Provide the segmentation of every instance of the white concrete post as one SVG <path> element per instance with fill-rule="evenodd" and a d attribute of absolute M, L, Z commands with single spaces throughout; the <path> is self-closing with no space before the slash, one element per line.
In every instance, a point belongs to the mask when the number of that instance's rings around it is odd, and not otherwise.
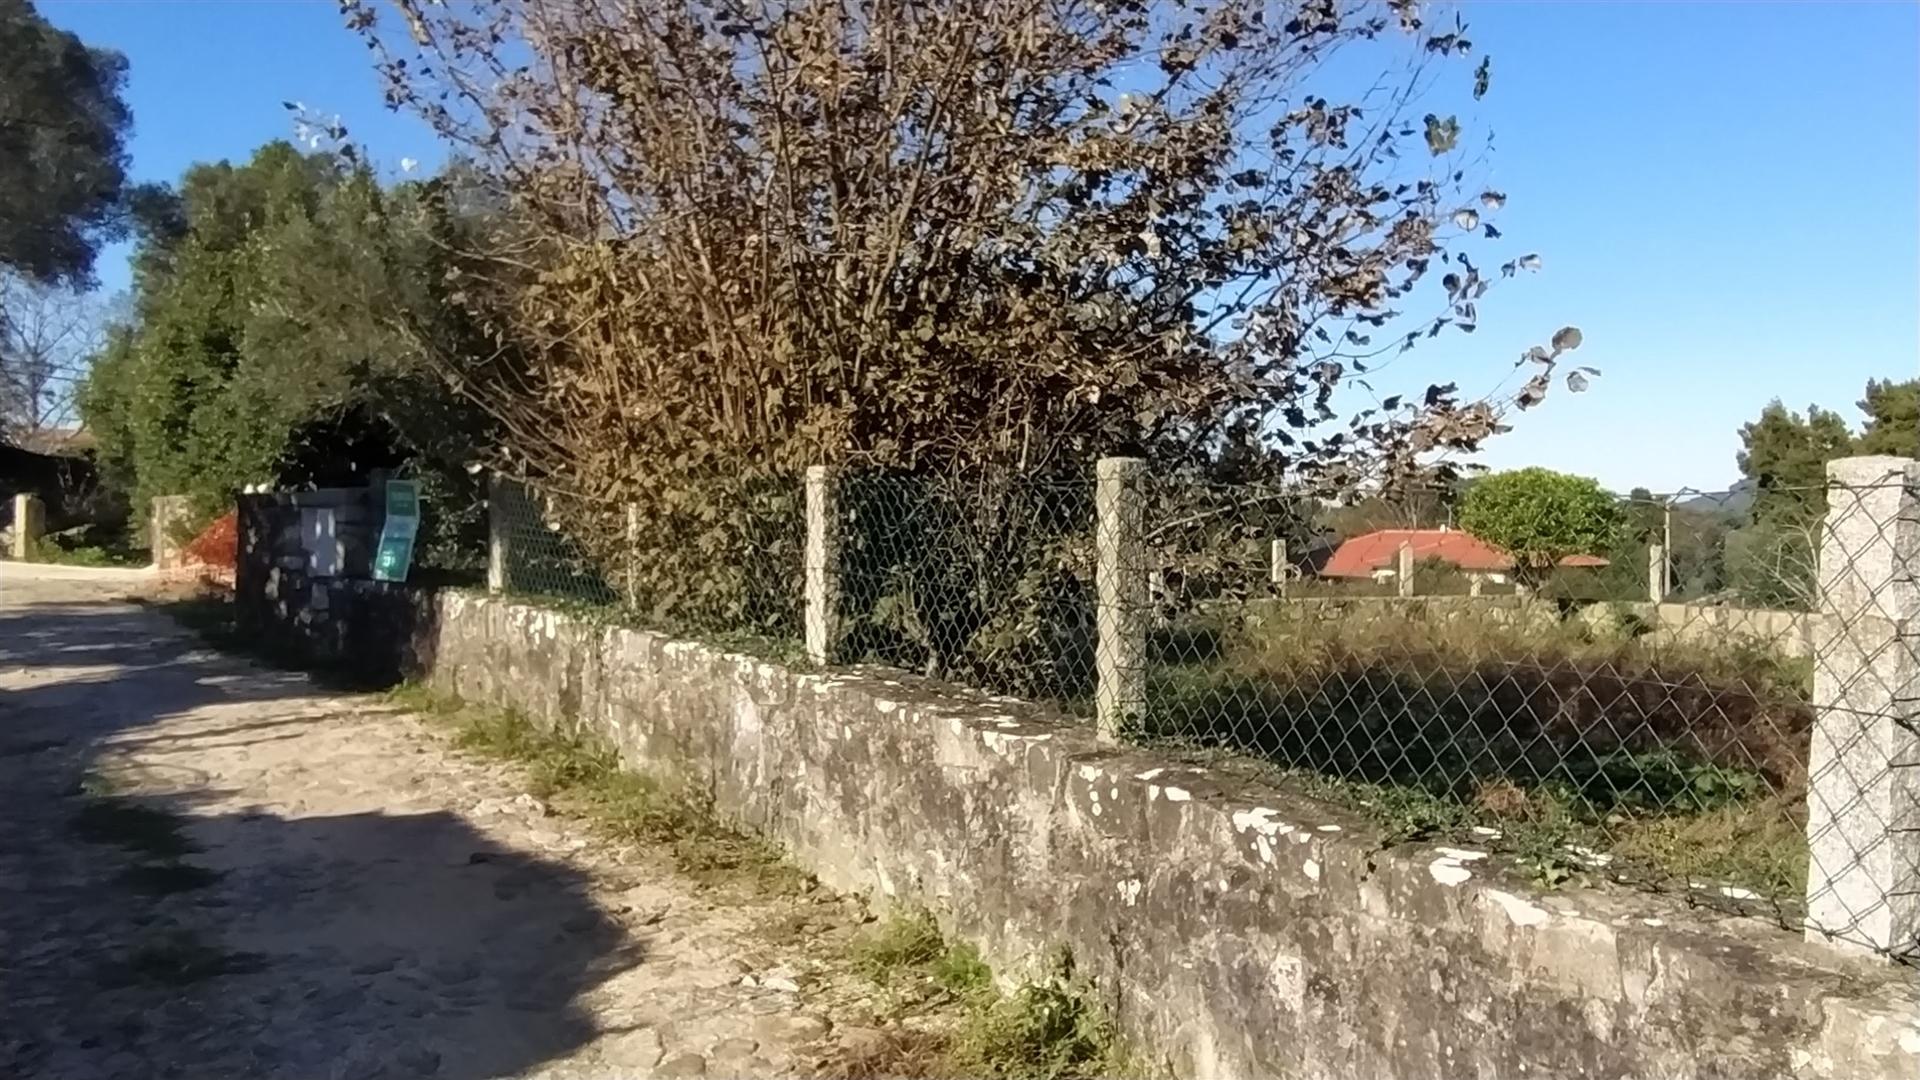
<path fill-rule="evenodd" d="M 1396 569 L 1396 583 L 1398 595 L 1402 598 L 1414 597 L 1414 562 L 1412 544 L 1404 542 L 1398 547 Z"/>
<path fill-rule="evenodd" d="M 641 525 L 640 508 L 638 504 L 630 503 L 625 506 L 625 529 L 624 533 L 625 547 L 623 563 L 625 572 L 625 596 L 629 606 L 637 605 L 638 555 L 639 538 Z"/>
<path fill-rule="evenodd" d="M 1096 468 L 1096 717 L 1099 736 L 1104 741 L 1115 741 L 1139 722 L 1147 703 L 1147 639 L 1151 610 L 1143 492 L 1141 488 L 1146 466 L 1142 459 L 1111 457 L 1099 459 Z"/>
<path fill-rule="evenodd" d="M 1288 569 L 1287 548 L 1286 541 L 1282 539 L 1275 539 L 1270 542 L 1270 583 L 1277 595 L 1284 597 L 1287 591 Z"/>
<path fill-rule="evenodd" d="M 1665 549 L 1663 545 L 1655 544 L 1648 548 L 1647 588 L 1649 601 L 1656 604 L 1663 602 L 1665 595 Z"/>
<path fill-rule="evenodd" d="M 840 537 L 836 474 L 829 466 L 816 465 L 807 467 L 805 475 L 806 533 L 804 552 L 804 635 L 808 657 L 813 663 L 825 665 L 831 662 L 837 635 L 840 604 Z"/>
<path fill-rule="evenodd" d="M 504 592 L 507 586 L 507 571 L 509 555 L 509 535 L 506 519 L 507 509 L 504 504 L 510 482 L 495 474 L 490 474 L 488 492 L 488 554 L 487 587 L 489 593 L 498 594 Z"/>
<path fill-rule="evenodd" d="M 1820 537 L 1814 683 L 1815 718 L 1809 762 L 1807 936 L 1882 953 L 1920 958 L 1920 729 L 1920 581 L 1920 463 L 1893 457 L 1855 457 L 1828 464 L 1828 509 Z"/>
<path fill-rule="evenodd" d="M 43 501 L 36 495 L 29 493 L 18 493 L 14 498 L 12 545 L 12 558 L 23 561 L 33 558 L 38 543 L 45 531 L 45 509 Z"/>

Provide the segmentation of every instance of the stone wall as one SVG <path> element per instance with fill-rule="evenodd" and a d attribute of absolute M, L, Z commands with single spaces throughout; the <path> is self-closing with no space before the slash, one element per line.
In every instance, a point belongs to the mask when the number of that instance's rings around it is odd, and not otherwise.
<path fill-rule="evenodd" d="M 986 697 L 887 669 L 809 673 L 646 632 L 606 627 L 543 609 L 476 595 L 407 593 L 362 582 L 297 583 L 284 573 L 253 610 L 262 630 L 406 669 L 440 689 L 606 737 L 634 768 L 675 773 L 709 788 L 722 811 L 782 842 L 829 886 L 927 907 L 1008 972 L 1065 945 L 1103 989 L 1129 1036 L 1180 1077 L 1379 1078 L 1887 1078 L 1920 1076 L 1920 1002 L 1911 971 L 1844 957 L 1757 920 L 1711 919 L 1649 894 L 1570 889 L 1540 894 L 1481 852 L 1415 844 L 1382 852 L 1366 826 L 1316 802 L 1142 751 L 1101 745 L 1087 728 L 1021 702 Z M 350 629 L 315 633 L 338 619 Z"/>

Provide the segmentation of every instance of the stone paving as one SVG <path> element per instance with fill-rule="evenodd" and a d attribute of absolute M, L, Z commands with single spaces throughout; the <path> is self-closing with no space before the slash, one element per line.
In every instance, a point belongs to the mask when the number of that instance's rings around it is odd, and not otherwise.
<path fill-rule="evenodd" d="M 859 1026 L 862 986 L 845 969 L 846 941 L 864 917 L 858 903 L 818 893 L 794 899 L 721 895 L 676 875 L 661 851 L 605 843 L 579 822 L 550 815 L 513 768 L 460 755 L 435 728 L 370 696 L 331 694 L 297 674 L 268 670 L 208 650 L 166 616 L 125 601 L 125 577 L 48 574 L 0 563 L 0 1030 L 0 1076 L 54 1080 L 419 1077 L 602 1080 L 631 1077 L 806 1076 L 873 1030 Z M 85 811 L 108 803 L 163 812 L 86 827 Z M 167 850 L 168 834 L 165 815 L 177 815 L 186 850 Z"/>

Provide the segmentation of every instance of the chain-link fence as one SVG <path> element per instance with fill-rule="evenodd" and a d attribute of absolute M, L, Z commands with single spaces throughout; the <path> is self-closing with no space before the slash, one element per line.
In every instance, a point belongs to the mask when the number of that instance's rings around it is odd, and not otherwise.
<path fill-rule="evenodd" d="M 1455 838 L 1511 849 L 1544 881 L 1603 877 L 1691 890 L 1713 900 L 1761 901 L 1787 914 L 1803 893 L 1811 671 L 1804 614 L 1757 612 L 1742 620 L 1684 605 L 1654 603 L 1663 562 L 1656 539 L 1629 534 L 1606 550 L 1568 553 L 1549 566 L 1527 568 L 1476 536 L 1448 525 L 1330 532 L 1355 525 L 1351 506 L 1329 506 L 1274 490 L 1177 485 L 1145 496 L 1147 507 L 1184 510 L 1198 524 L 1177 534 L 1146 524 L 1148 572 L 1158 580 L 1141 737 L 1185 746 L 1229 750 L 1264 761 L 1376 816 L 1395 838 Z"/>
<path fill-rule="evenodd" d="M 801 637 L 801 556 L 805 525 L 798 479 L 780 478 L 726 483 L 637 502 L 588 503 L 528 482 L 497 479 L 490 492 L 492 540 L 490 586 L 498 591 L 559 600 L 598 610 L 609 619 L 674 633 L 686 634 L 783 657 L 795 657 Z"/>
<path fill-rule="evenodd" d="M 1898 952 L 1920 897 L 1920 758 L 1911 724 L 1920 685 L 1909 558 L 1920 557 L 1920 500 L 1903 474 L 1841 488 L 1609 495 L 1594 544 L 1522 558 L 1458 525 L 1459 488 L 1333 498 L 1280 485 L 1214 483 L 1131 467 L 1113 491 L 1092 475 L 957 477 L 838 471 L 817 527 L 830 532 L 831 568 L 816 599 L 829 632 L 817 658 L 836 663 L 880 663 L 1097 718 L 1105 733 L 1262 770 L 1373 816 L 1391 840 L 1448 839 L 1503 849 L 1543 883 L 1609 880 L 1683 892 L 1690 900 L 1770 915 Z M 800 481 L 741 483 L 694 501 L 585 508 L 509 484 L 494 493 L 498 587 L 596 605 L 647 626 L 714 639 L 768 641 L 792 657 L 804 637 L 808 506 Z"/>

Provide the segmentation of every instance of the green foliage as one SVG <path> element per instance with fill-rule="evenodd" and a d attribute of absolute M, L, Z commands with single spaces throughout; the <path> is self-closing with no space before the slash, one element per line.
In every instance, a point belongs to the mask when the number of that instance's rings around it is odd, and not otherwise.
<path fill-rule="evenodd" d="M 1109 1012 L 1099 1005 L 1091 984 L 1075 975 L 1071 954 L 1063 950 L 1053 957 L 1042 977 L 1003 995 L 993 983 L 992 972 L 970 944 L 945 942 L 932 915 L 922 909 L 895 913 L 855 942 L 852 954 L 855 968 L 881 986 L 909 1001 L 955 1000 L 965 1009 L 959 1027 L 941 1039 L 937 1051 L 912 1062 L 911 1075 L 1004 1080 L 1094 1080 L 1128 1074 L 1130 1067 Z M 858 1075 L 886 1075 L 902 1071 L 877 1068 L 870 1066 Z"/>
<path fill-rule="evenodd" d="M 410 467 L 431 477 L 450 505 L 477 505 L 476 483 L 463 469 L 488 426 L 473 410 L 460 404 L 428 367 L 434 351 L 462 347 L 472 333 L 446 312 L 443 278 L 451 266 L 439 243 L 451 225 L 441 180 L 382 189 L 369 170 L 274 142 L 244 164 L 196 165 L 183 176 L 176 198 L 147 214 L 135 260 L 135 311 L 96 363 L 79 402 L 110 475 L 143 500 L 159 494 L 189 494 L 203 518 L 226 509 L 235 490 L 249 485 L 364 484 L 369 469 Z M 443 537 L 443 528 L 422 538 L 426 550 Z M 452 528 L 474 528 L 456 517 Z"/>
<path fill-rule="evenodd" d="M 75 36 L 51 26 L 27 0 L 0 0 L 0 135 L 0 266 L 44 283 L 87 284 L 98 244 L 115 236 L 124 207 L 127 158 L 124 144 L 132 117 L 121 96 L 128 66 L 120 53 L 86 46 Z"/>
<path fill-rule="evenodd" d="M 1855 453 L 1920 458 L 1920 378 L 1902 382 L 1870 380 L 1858 407 L 1867 415 L 1866 426 L 1852 448 Z"/>
<path fill-rule="evenodd" d="M 1743 425 L 1740 434 L 1743 448 L 1736 458 L 1740 470 L 1755 486 L 1755 499 L 1751 513 L 1754 522 L 1768 524 L 1801 524 L 1817 520 L 1825 511 L 1826 462 L 1851 453 L 1853 439 L 1844 419 L 1839 414 L 1811 405 L 1804 416 L 1790 411 L 1776 399 L 1767 406 L 1756 421 Z"/>
<path fill-rule="evenodd" d="M 1593 480 L 1536 467 L 1491 475 L 1473 484 L 1461 501 L 1458 517 L 1461 526 L 1481 539 L 1509 553 L 1514 558 L 1516 579 L 1538 584 L 1568 555 L 1607 553 L 1614 544 L 1622 526 L 1622 513 L 1617 501 Z"/>

